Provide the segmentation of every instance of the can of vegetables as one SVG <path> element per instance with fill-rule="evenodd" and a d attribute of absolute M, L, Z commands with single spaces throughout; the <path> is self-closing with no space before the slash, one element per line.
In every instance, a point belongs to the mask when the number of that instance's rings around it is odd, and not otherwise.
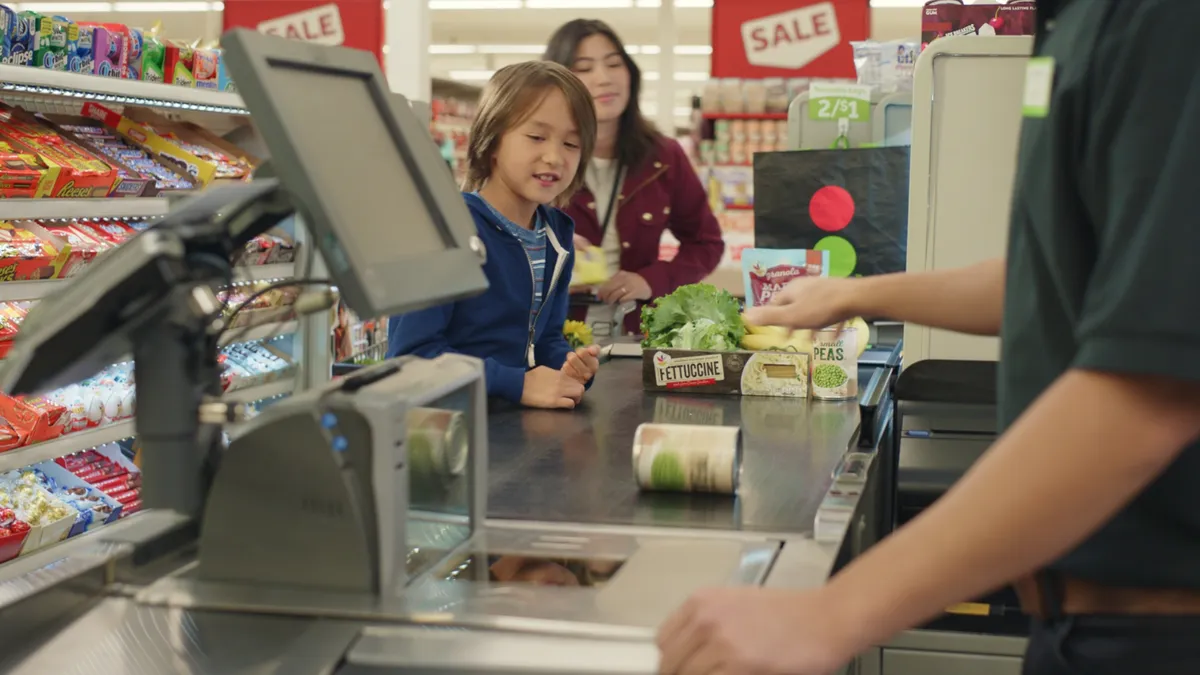
<path fill-rule="evenodd" d="M 632 461 L 636 483 L 642 490 L 682 492 L 703 492 L 723 494 L 736 494 L 740 480 L 742 452 L 742 438 L 740 427 L 657 424 L 647 423 L 639 426 L 635 434 L 632 451 Z"/>
<path fill-rule="evenodd" d="M 857 362 L 859 350 L 857 345 L 858 331 L 853 329 L 845 330 L 836 327 L 813 332 L 811 391 L 813 398 L 823 400 L 840 400 L 857 398 Z"/>

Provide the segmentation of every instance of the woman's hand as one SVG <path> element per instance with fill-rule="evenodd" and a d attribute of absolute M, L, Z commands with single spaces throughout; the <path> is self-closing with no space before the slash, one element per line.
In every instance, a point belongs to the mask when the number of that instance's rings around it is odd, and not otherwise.
<path fill-rule="evenodd" d="M 613 305 L 632 300 L 646 301 L 651 299 L 653 294 L 648 282 L 639 274 L 626 271 L 620 271 L 608 280 L 597 292 L 598 297 L 605 303 Z"/>
<path fill-rule="evenodd" d="M 593 245 L 590 240 L 576 233 L 573 238 L 573 244 L 576 251 L 584 250 L 591 247 Z"/>

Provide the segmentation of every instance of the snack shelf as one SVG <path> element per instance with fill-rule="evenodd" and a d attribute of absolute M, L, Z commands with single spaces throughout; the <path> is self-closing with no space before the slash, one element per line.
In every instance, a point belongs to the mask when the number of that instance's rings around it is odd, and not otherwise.
<path fill-rule="evenodd" d="M 93 429 L 70 433 L 53 440 L 18 448 L 0 453 L 0 473 L 22 468 L 31 465 L 97 446 L 127 438 L 135 434 L 134 420 L 129 419 Z"/>
<path fill-rule="evenodd" d="M 293 393 L 295 386 L 295 379 L 291 376 L 276 381 L 263 384 L 225 392 L 223 399 L 228 402 L 249 403 Z"/>
<path fill-rule="evenodd" d="M 238 266 L 234 268 L 234 280 L 239 283 L 244 282 L 269 281 L 294 277 L 294 263 L 272 263 L 274 264 Z"/>
<path fill-rule="evenodd" d="M 218 342 L 222 345 L 263 340 L 276 336 L 296 333 L 298 329 L 298 322 L 294 320 L 282 322 L 270 322 L 250 327 L 228 329 Z"/>
<path fill-rule="evenodd" d="M 50 70 L 25 66 L 0 65 L 0 90 L 50 96 L 55 96 L 110 103 L 239 115 L 248 114 L 242 99 L 237 93 L 182 87 L 173 85 Z"/>
<path fill-rule="evenodd" d="M 56 199 L 51 198 L 33 199 L 24 199 L 16 198 L 0 200 L 0 218 L 8 220 L 34 219 L 111 218 L 152 218 L 166 215 L 169 208 L 169 199 L 160 197 L 142 198 Z"/>
<path fill-rule="evenodd" d="M 784 112 L 782 113 L 704 113 L 702 117 L 706 120 L 788 120 L 788 113 Z"/>
<path fill-rule="evenodd" d="M 70 278 L 32 281 L 22 281 L 0 282 L 0 302 L 31 301 L 41 299 L 72 281 Z M 234 283 L 262 281 L 289 278 L 294 275 L 294 265 L 290 263 L 278 263 L 274 264 L 236 267 L 234 271 Z"/>

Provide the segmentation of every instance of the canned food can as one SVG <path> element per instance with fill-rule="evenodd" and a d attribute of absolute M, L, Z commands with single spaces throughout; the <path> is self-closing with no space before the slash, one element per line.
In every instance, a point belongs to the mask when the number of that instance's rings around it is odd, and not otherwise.
<path fill-rule="evenodd" d="M 635 481 L 643 490 L 736 494 L 740 480 L 742 452 L 742 440 L 740 427 L 659 424 L 647 423 L 639 426 L 634 437 L 632 456 Z"/>
<path fill-rule="evenodd" d="M 406 415 L 408 452 L 410 467 L 414 470 L 448 478 L 462 475 L 465 471 L 469 455 L 469 436 L 462 411 L 425 408 L 414 408 Z"/>

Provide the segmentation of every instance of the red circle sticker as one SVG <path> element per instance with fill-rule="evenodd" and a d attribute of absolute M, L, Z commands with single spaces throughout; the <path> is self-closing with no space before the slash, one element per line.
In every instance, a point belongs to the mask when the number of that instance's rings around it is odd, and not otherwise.
<path fill-rule="evenodd" d="M 818 190 L 810 200 L 809 209 L 810 217 L 817 228 L 829 232 L 836 232 L 845 228 L 852 221 L 855 211 L 854 199 L 851 194 L 843 188 L 836 186 L 825 186 Z"/>

